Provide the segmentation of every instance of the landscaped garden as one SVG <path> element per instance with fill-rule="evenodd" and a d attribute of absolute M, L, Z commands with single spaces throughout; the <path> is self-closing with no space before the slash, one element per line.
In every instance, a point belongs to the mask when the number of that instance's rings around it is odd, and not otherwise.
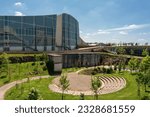
<path fill-rule="evenodd" d="M 2 56 L 1 54 L 1 58 L 0 73 L 0 86 L 1 86 L 10 82 L 23 79 L 25 78 L 29 78 L 33 76 L 47 75 L 48 74 L 46 66 L 44 61 L 42 61 L 38 60 L 38 58 L 31 62 L 21 62 L 18 58 L 18 62 L 15 63 L 11 63 L 9 59 L 7 58 L 9 57 L 5 52 Z"/>
<path fill-rule="evenodd" d="M 47 78 L 39 78 L 33 81 L 31 77 L 36 76 L 43 76 L 48 75 L 48 71 L 47 66 L 45 59 L 40 59 L 37 57 L 30 62 L 19 62 L 11 63 L 8 58 L 7 54 L 1 55 L 0 78 L 0 86 L 3 86 L 12 82 L 27 78 L 26 82 L 20 83 L 16 83 L 16 85 L 7 91 L 5 95 L 4 99 L 13 100 L 34 100 L 38 99 L 51 100 L 62 100 L 60 99 L 69 100 L 84 100 L 82 99 L 89 100 L 97 99 L 108 100 L 133 100 L 146 99 L 150 99 L 150 59 L 149 55 L 140 60 L 134 57 L 132 58 L 126 64 L 123 58 L 119 58 L 120 60 L 119 62 L 113 65 L 107 66 L 103 66 L 80 68 L 67 68 L 63 69 L 61 76 L 51 76 Z M 89 87 L 93 93 L 89 95 L 84 94 L 81 90 L 81 93 L 77 95 L 69 94 L 66 93 L 72 85 L 69 80 L 68 74 L 75 73 L 80 77 L 80 75 L 87 75 L 91 77 L 88 83 Z M 100 92 L 104 89 L 109 90 L 109 86 L 105 87 L 105 84 L 102 88 L 103 83 L 110 82 L 114 81 L 114 84 L 118 82 L 124 82 L 123 86 L 118 90 L 113 91 L 115 92 L 104 93 Z M 54 83 L 56 77 L 58 78 L 57 84 L 60 89 L 60 93 L 51 90 L 49 86 Z M 113 86 L 111 83 L 111 87 L 118 87 L 119 83 Z M 119 79 L 123 78 L 122 81 Z M 81 82 L 80 86 L 83 83 Z M 77 71 L 81 71 L 77 73 Z"/>
<path fill-rule="evenodd" d="M 24 90 L 22 94 L 21 93 L 21 84 L 15 87 L 14 87 L 6 93 L 5 98 L 6 99 L 14 99 L 12 100 L 19 99 L 28 99 L 28 95 L 32 87 L 33 87 L 38 90 L 39 94 L 41 95 L 42 99 L 51 100 L 61 100 L 61 93 L 56 93 L 51 91 L 48 86 L 52 81 L 54 78 L 51 77 L 47 79 L 42 79 L 28 82 L 24 83 L 23 84 Z M 126 87 L 123 89 L 119 91 L 114 93 L 108 94 L 99 95 L 98 99 L 109 100 L 135 100 L 140 99 L 138 95 L 137 94 L 137 90 L 136 75 L 132 75 L 128 72 L 123 72 L 119 73 L 114 73 L 108 76 L 117 76 L 124 77 L 126 79 L 127 83 Z M 81 98 L 79 94 L 78 96 L 72 95 L 64 94 L 64 99 L 69 100 L 79 100 Z M 84 100 L 85 99 L 91 100 L 94 99 L 94 96 L 84 96 Z M 141 95 L 143 95 L 145 94 L 144 89 L 144 87 L 142 87 L 141 90 Z M 99 75 L 101 75 L 100 73 Z"/>

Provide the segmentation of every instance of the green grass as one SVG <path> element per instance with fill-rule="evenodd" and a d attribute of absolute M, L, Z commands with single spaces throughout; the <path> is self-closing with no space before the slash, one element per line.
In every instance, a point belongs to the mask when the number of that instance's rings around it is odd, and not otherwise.
<path fill-rule="evenodd" d="M 61 95 L 60 93 L 56 93 L 49 90 L 48 86 L 54 78 L 50 78 L 48 79 L 44 79 L 32 81 L 30 81 L 30 83 L 23 83 L 24 91 L 22 95 L 20 89 L 21 85 L 20 84 L 18 88 L 14 87 L 7 92 L 5 96 L 5 99 L 10 100 L 23 100 L 27 99 L 28 94 L 30 89 L 33 87 L 34 87 L 39 91 L 41 95 L 44 100 L 61 100 Z M 121 72 L 123 73 L 118 73 L 108 74 L 110 75 L 121 76 L 125 78 L 127 82 L 127 84 L 125 88 L 117 92 L 109 94 L 99 95 L 99 99 L 102 100 L 137 100 L 140 98 L 137 95 L 137 85 L 135 80 L 136 76 L 137 75 L 132 75 L 128 72 Z M 79 100 L 80 97 L 78 96 L 69 95 L 65 95 L 65 99 L 68 100 Z M 92 100 L 95 98 L 92 96 L 85 96 L 85 99 L 88 100 Z M 144 95 L 145 94 L 143 90 L 143 88 L 141 88 L 142 95 Z M 100 73 L 99 75 L 101 75 Z"/>
<path fill-rule="evenodd" d="M 24 63 L 18 64 L 20 63 L 16 64 L 11 64 L 9 65 L 10 69 L 10 80 L 7 75 L 6 77 L 6 73 L 4 73 L 0 74 L 0 86 L 4 85 L 5 84 L 16 80 L 20 80 L 28 77 L 36 76 L 38 75 L 38 76 L 42 75 L 46 75 L 48 74 L 47 70 L 45 71 L 42 70 L 42 69 L 44 65 L 40 65 L 41 62 L 37 62 L 38 64 L 38 68 L 39 74 L 35 74 L 34 74 L 33 70 L 34 72 L 34 68 L 35 70 L 37 66 L 36 65 L 32 65 L 33 62 L 26 62 L 28 63 Z"/>
<path fill-rule="evenodd" d="M 9 54 L 11 53 L 6 54 L 9 56 L 7 57 L 17 57 L 30 56 L 36 56 L 34 55 L 39 56 L 43 55 L 41 54 L 43 53 L 23 53 L 25 54 L 17 53 L 19 54 L 16 53 L 12 54 L 14 53 Z"/>

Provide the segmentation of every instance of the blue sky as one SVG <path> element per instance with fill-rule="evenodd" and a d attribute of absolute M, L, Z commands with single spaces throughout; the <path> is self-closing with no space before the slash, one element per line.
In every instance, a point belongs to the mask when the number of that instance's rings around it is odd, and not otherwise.
<path fill-rule="evenodd" d="M 143 43 L 147 42 L 150 43 L 150 0 L 0 0 L 0 15 L 41 15 L 56 14 L 60 14 L 64 12 L 72 15 L 79 21 L 80 27 L 80 34 L 83 39 L 87 42 L 118 42 L 116 43 L 123 42 L 134 42 Z"/>

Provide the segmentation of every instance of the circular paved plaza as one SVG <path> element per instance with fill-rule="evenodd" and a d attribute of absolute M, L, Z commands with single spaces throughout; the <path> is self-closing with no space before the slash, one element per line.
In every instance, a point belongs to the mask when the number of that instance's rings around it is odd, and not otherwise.
<path fill-rule="evenodd" d="M 63 92 L 66 94 L 79 95 L 82 93 L 84 93 L 84 95 L 93 95 L 93 91 L 91 89 L 91 76 L 87 75 L 83 75 L 76 73 L 68 73 L 67 76 L 68 81 L 69 79 L 69 84 L 70 84 L 67 91 Z M 116 92 L 120 90 L 126 86 L 126 80 L 124 78 L 115 76 L 109 76 L 103 75 L 98 77 L 100 78 L 100 79 L 102 83 L 102 85 L 99 91 L 99 94 L 106 94 Z M 61 87 L 59 83 L 59 81 L 60 77 L 58 77 L 53 80 L 52 84 L 49 85 L 50 90 L 53 90 L 51 91 L 61 93 L 62 91 L 60 87 Z"/>

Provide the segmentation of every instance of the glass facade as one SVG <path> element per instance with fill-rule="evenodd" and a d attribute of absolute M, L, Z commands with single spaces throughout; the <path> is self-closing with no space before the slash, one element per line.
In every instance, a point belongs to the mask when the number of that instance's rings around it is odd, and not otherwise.
<path fill-rule="evenodd" d="M 77 40 L 79 39 L 79 25 L 77 20 L 70 15 L 66 14 L 62 14 L 62 44 L 65 50 L 66 49 L 71 49 L 76 48 L 77 44 Z"/>
<path fill-rule="evenodd" d="M 43 16 L 0 16 L 0 51 L 12 51 L 10 50 L 19 51 L 55 51 L 55 45 L 57 21 L 57 15 L 47 15 Z M 77 40 L 79 37 L 79 31 L 78 22 L 71 16 L 67 14 L 62 14 L 62 44 L 63 50 L 66 49 L 71 49 L 76 47 L 77 45 Z"/>

